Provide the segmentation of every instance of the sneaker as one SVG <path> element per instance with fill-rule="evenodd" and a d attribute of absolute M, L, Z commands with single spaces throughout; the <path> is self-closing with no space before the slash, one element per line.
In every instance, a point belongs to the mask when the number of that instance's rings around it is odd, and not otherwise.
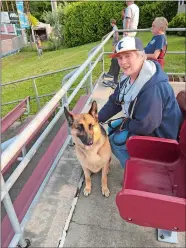
<path fill-rule="evenodd" d="M 113 80 L 114 77 L 108 73 L 104 73 L 103 77 L 105 81 L 106 80 Z"/>
<path fill-rule="evenodd" d="M 106 87 L 112 87 L 110 88 L 115 89 L 117 86 L 117 84 L 112 81 L 103 81 L 103 85 Z"/>

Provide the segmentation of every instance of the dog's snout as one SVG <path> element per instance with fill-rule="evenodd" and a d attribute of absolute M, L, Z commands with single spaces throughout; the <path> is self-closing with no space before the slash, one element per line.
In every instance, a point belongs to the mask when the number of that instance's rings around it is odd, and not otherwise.
<path fill-rule="evenodd" d="M 87 136 L 87 145 L 93 145 L 93 135 L 89 134 Z"/>
<path fill-rule="evenodd" d="M 93 140 L 91 138 L 89 141 L 88 139 L 87 145 L 93 145 Z"/>
<path fill-rule="evenodd" d="M 81 141 L 84 145 L 89 146 L 93 145 L 93 134 L 87 133 L 84 132 L 83 134 L 79 135 L 78 136 Z"/>

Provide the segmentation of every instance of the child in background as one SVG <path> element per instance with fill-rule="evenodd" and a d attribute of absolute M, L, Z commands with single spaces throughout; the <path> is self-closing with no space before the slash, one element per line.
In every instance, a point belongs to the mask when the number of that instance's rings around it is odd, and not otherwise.
<path fill-rule="evenodd" d="M 43 52 L 40 38 L 39 37 L 38 35 L 36 38 L 36 45 L 39 57 L 40 56 L 44 53 Z"/>
<path fill-rule="evenodd" d="M 144 49 L 145 53 L 146 53 L 147 59 L 156 60 L 160 63 L 163 68 L 164 62 L 164 56 L 166 52 L 167 46 L 167 40 L 165 34 L 166 30 L 168 27 L 168 22 L 166 18 L 162 17 L 156 17 L 152 24 L 152 29 L 151 29 L 153 36 L 151 40 Z M 119 74 L 120 68 L 116 57 L 111 60 L 111 65 L 109 69 L 109 72 L 104 74 L 104 78 L 103 82 L 104 86 L 113 88 L 114 89 L 117 87 Z"/>
<path fill-rule="evenodd" d="M 113 54 L 115 51 L 115 47 L 119 40 L 118 28 L 117 28 L 116 24 L 116 20 L 115 19 L 111 19 L 111 26 L 114 28 L 112 30 L 116 32 L 113 34 L 112 50 Z"/>
<path fill-rule="evenodd" d="M 120 70 L 117 66 L 116 68 L 113 66 L 111 66 L 109 72 L 104 73 L 103 78 L 103 83 L 106 84 L 107 84 L 107 81 L 111 81 L 115 78 L 114 77 L 112 74 L 114 73 L 114 75 L 116 70 L 118 70 L 118 73 L 116 73 L 117 74 L 119 74 L 119 70 Z M 122 21 L 123 27 L 124 30 L 125 26 L 125 8 L 123 8 L 121 12 Z M 116 81 L 117 83 L 118 78 L 117 76 Z M 119 33 L 118 35 L 118 40 L 119 38 Z M 116 24 L 115 26 L 117 27 Z M 115 46 L 114 47 L 115 49 Z M 112 50 L 113 52 L 113 49 Z"/>
<path fill-rule="evenodd" d="M 165 34 L 166 30 L 168 27 L 168 22 L 166 18 L 162 17 L 158 17 L 153 21 L 151 31 L 153 35 L 152 39 L 151 40 L 144 49 L 148 59 L 157 59 L 162 57 L 160 56 L 164 56 L 164 54 L 166 51 L 167 44 L 167 40 Z"/>

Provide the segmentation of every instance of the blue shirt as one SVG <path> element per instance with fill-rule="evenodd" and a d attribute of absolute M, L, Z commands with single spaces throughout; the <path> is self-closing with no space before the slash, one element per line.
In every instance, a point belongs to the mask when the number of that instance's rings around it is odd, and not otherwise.
<path fill-rule="evenodd" d="M 162 35 L 158 35 L 154 36 L 144 49 L 146 54 L 155 54 L 153 53 L 157 50 L 163 50 L 163 47 L 167 45 L 167 42 L 166 37 L 163 33 Z"/>

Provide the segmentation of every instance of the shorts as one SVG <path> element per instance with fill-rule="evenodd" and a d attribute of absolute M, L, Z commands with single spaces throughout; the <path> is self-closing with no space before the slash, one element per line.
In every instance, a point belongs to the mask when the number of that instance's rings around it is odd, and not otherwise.
<path fill-rule="evenodd" d="M 137 33 L 138 32 L 128 32 L 128 36 L 133 37 L 135 37 Z"/>
<path fill-rule="evenodd" d="M 38 48 L 38 55 L 40 55 L 41 56 L 43 52 L 42 48 Z"/>

